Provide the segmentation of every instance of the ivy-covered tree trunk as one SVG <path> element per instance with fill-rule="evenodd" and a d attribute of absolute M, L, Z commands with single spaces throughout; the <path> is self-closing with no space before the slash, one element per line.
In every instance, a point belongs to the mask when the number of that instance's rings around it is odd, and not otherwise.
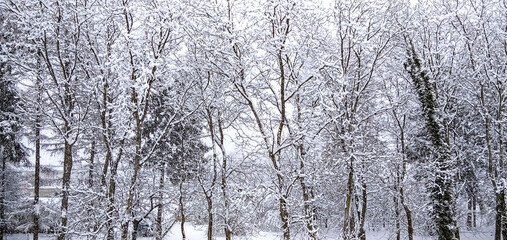
<path fill-rule="evenodd" d="M 433 95 L 433 90 L 430 84 L 430 79 L 427 72 L 422 69 L 422 64 L 416 53 L 415 48 L 410 40 L 407 61 L 405 64 L 405 69 L 409 74 L 416 89 L 422 108 L 425 121 L 425 126 L 431 143 L 434 150 L 435 158 L 434 162 L 435 166 L 435 176 L 433 186 L 430 188 L 433 207 L 432 215 L 438 236 L 438 240 L 452 240 L 460 237 L 454 218 L 454 213 L 453 202 L 454 200 L 452 188 L 453 184 L 451 171 L 452 165 L 448 148 L 444 143 L 439 124 L 436 119 L 436 112 L 437 104 Z"/>

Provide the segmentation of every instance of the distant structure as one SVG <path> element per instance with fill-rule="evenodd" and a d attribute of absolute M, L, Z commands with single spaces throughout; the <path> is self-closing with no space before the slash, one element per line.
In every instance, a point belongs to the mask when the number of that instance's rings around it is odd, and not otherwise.
<path fill-rule="evenodd" d="M 59 196 L 61 186 L 62 178 L 61 180 L 63 170 L 62 166 L 52 165 L 42 165 L 40 168 L 40 198 L 53 198 Z M 33 169 L 29 168 L 23 171 L 25 181 L 23 184 L 23 191 L 33 198 L 34 194 L 34 183 L 35 177 Z"/>

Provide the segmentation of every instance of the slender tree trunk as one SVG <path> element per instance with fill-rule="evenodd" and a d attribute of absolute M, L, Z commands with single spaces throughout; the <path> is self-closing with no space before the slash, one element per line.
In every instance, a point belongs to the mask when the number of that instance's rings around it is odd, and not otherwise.
<path fill-rule="evenodd" d="M 213 187 L 214 183 L 210 184 L 212 185 L 209 190 L 208 192 L 202 180 L 198 176 L 198 181 L 200 186 L 203 191 L 207 204 L 208 223 L 207 234 L 207 238 L 208 240 L 212 240 L 213 236 L 213 223 L 214 218 L 213 209 Z"/>
<path fill-rule="evenodd" d="M 113 167 L 112 166 L 109 182 L 109 187 L 107 193 L 107 202 L 106 223 L 107 235 L 106 239 L 109 240 L 113 240 L 114 238 L 114 227 L 112 226 L 115 210 L 115 202 L 116 182 L 117 168 Z"/>
<path fill-rule="evenodd" d="M 472 207 L 473 211 L 473 225 L 472 225 L 475 229 L 477 226 L 477 210 L 476 212 L 477 206 L 477 201 L 475 197 L 473 199 L 473 205 L 472 203 L 473 209 Z"/>
<path fill-rule="evenodd" d="M 499 240 L 502 239 L 503 233 L 503 217 L 502 215 L 505 210 L 504 209 L 505 202 L 503 201 L 502 200 L 502 195 L 501 193 L 497 193 L 496 196 L 496 213 L 495 232 L 495 240 Z"/>
<path fill-rule="evenodd" d="M 0 189 L 0 240 L 4 239 L 4 235 L 6 228 L 5 221 L 6 223 L 5 212 L 5 196 L 6 192 L 5 189 L 7 184 L 6 183 L 6 176 L 5 178 L 6 170 L 6 157 L 3 156 L 4 148 L 3 146 L 0 146 L 0 156 L 2 163 L 1 173 L 0 178 L 1 176 Z"/>
<path fill-rule="evenodd" d="M 279 198 L 279 206 L 280 216 L 282 221 L 282 225 L 283 233 L 284 240 L 290 240 L 290 229 L 288 216 L 289 216 L 287 208 L 286 197 L 285 195 Z"/>
<path fill-rule="evenodd" d="M 39 204 L 40 188 L 40 147 L 41 149 L 40 140 L 40 116 L 37 114 L 35 122 L 35 166 L 34 189 L 34 210 L 33 222 L 34 226 L 33 231 L 33 240 L 38 240 L 38 235 L 40 230 L 39 223 L 40 208 Z"/>
<path fill-rule="evenodd" d="M 468 230 L 471 230 L 473 226 L 473 211 L 474 213 L 473 204 L 473 197 L 469 196 L 469 198 L 467 204 L 468 209 L 467 216 L 466 225 Z"/>
<path fill-rule="evenodd" d="M 353 239 L 354 237 L 354 231 L 353 227 L 352 227 L 354 223 L 351 223 L 354 221 L 353 216 L 355 214 L 351 214 L 352 210 L 352 206 L 353 190 L 354 186 L 353 181 L 354 173 L 353 162 L 354 158 L 352 155 L 350 158 L 349 167 L 349 171 L 347 183 L 347 191 L 345 209 L 344 219 L 343 232 L 343 236 L 344 240 Z"/>
<path fill-rule="evenodd" d="M 366 220 L 367 202 L 367 187 L 366 183 L 363 182 L 362 187 L 362 202 L 360 218 L 359 234 L 359 238 L 362 240 L 366 240 L 365 225 Z"/>
<path fill-rule="evenodd" d="M 401 228 L 400 224 L 401 218 L 399 203 L 399 196 L 395 196 L 394 195 L 393 200 L 395 207 L 394 212 L 395 210 L 395 220 L 396 236 L 396 240 L 401 240 Z M 399 188 L 397 187 L 396 187 L 394 188 Z"/>
<path fill-rule="evenodd" d="M 315 225 L 315 213 L 313 205 L 313 196 L 311 199 L 309 188 L 306 183 L 305 160 L 306 152 L 304 146 L 304 138 L 302 138 L 300 144 L 296 148 L 298 153 L 300 165 L 299 168 L 299 182 L 301 187 L 303 198 L 303 203 L 304 219 L 308 236 L 309 238 L 314 240 L 318 239 L 318 229 Z M 302 114 L 302 104 L 300 94 L 296 94 L 295 98 L 297 114 L 297 118 L 296 119 L 298 130 L 301 131 L 300 127 L 303 123 Z"/>
<path fill-rule="evenodd" d="M 35 208 L 33 219 L 34 228 L 33 233 L 33 240 L 38 240 L 40 229 L 40 208 L 39 204 L 40 190 L 40 176 L 41 138 L 40 132 L 41 126 L 41 109 L 37 104 L 35 111 L 36 111 L 35 120 L 35 162 L 34 185 L 34 210 Z M 35 83 L 37 94 L 36 98 L 38 103 L 42 102 L 41 96 L 42 92 L 41 85 L 41 80 L 38 76 Z M 40 47 L 37 50 L 37 68 L 40 76 L 41 70 L 41 60 L 43 56 Z"/>
<path fill-rule="evenodd" d="M 141 222 L 141 220 L 135 219 L 132 221 L 133 229 L 132 235 L 131 239 L 134 240 L 138 239 L 137 238 L 138 230 L 139 223 Z"/>
<path fill-rule="evenodd" d="M 498 195 L 498 202 L 499 202 L 497 207 L 499 208 L 499 212 L 497 212 L 501 217 L 501 227 L 502 239 L 506 240 L 507 238 L 507 227 L 506 210 L 505 191 L 503 188 Z"/>
<path fill-rule="evenodd" d="M 315 226 L 314 219 L 315 219 L 314 214 L 313 207 L 312 205 L 313 199 L 310 198 L 309 190 L 306 184 L 305 179 L 304 163 L 303 156 L 301 156 L 300 159 L 300 167 L 301 175 L 299 178 L 299 180 L 303 195 L 303 203 L 305 223 L 308 235 L 311 239 L 318 239 L 318 232 Z M 301 145 L 300 147 L 300 152 L 303 151 Z"/>
<path fill-rule="evenodd" d="M 120 161 L 122 157 L 123 151 L 123 145 L 126 138 L 122 138 L 119 145 L 120 149 L 118 154 L 113 162 L 110 150 L 106 155 L 106 162 L 109 154 L 109 161 L 111 161 L 110 173 L 109 178 L 109 187 L 107 191 L 107 202 L 106 223 L 107 235 L 106 240 L 114 240 L 114 227 L 112 226 L 114 215 L 117 211 L 115 205 L 116 181 L 117 174 Z"/>
<path fill-rule="evenodd" d="M 485 136 L 488 158 L 488 174 L 495 193 L 496 210 L 495 227 L 495 235 L 494 240 L 501 240 L 502 236 L 502 208 L 500 200 L 501 199 L 498 193 L 499 191 L 497 183 L 497 174 L 496 167 L 493 161 L 492 139 L 491 132 L 491 119 L 488 113 L 484 113 L 485 117 Z M 486 104 L 484 86 L 485 85 L 481 84 L 480 93 L 480 102 L 483 109 L 486 109 Z"/>
<path fill-rule="evenodd" d="M 407 220 L 407 231 L 409 240 L 413 240 L 413 226 L 412 213 L 405 201 L 405 197 L 404 190 L 403 186 L 401 184 L 405 177 L 406 173 L 406 167 L 407 163 L 406 156 L 405 130 L 406 122 L 406 115 L 403 115 L 400 120 L 394 110 L 393 113 L 396 119 L 397 124 L 400 130 L 400 141 L 401 145 L 402 163 L 401 175 L 398 180 L 399 186 L 399 194 L 400 202 L 405 212 Z"/>
<path fill-rule="evenodd" d="M 505 181 L 504 158 L 504 134 L 502 121 L 504 120 L 503 117 L 504 107 L 503 103 L 505 102 L 504 93 L 504 88 L 501 81 L 497 89 L 498 93 L 498 104 L 496 114 L 497 114 L 496 119 L 497 124 L 496 124 L 498 136 L 498 175 L 501 182 L 500 187 L 501 189 L 499 195 L 500 206 L 502 219 L 501 218 L 502 223 L 501 225 L 502 233 L 503 240 L 507 240 L 507 210 L 505 196 Z"/>
<path fill-rule="evenodd" d="M 206 108 L 208 125 L 208 129 L 210 133 L 212 148 L 213 156 L 212 154 L 213 170 L 213 174 L 212 178 L 211 183 L 208 190 L 206 188 L 204 184 L 198 176 L 198 179 L 206 199 L 207 203 L 208 222 L 207 235 L 208 240 L 212 240 L 213 236 L 214 217 L 213 210 L 213 193 L 215 186 L 217 178 L 217 155 L 215 145 L 216 140 L 215 139 L 215 130 L 213 118 L 213 114 L 212 107 L 210 106 Z M 207 71 L 208 77 L 209 82 L 211 74 Z M 220 126 L 220 119 L 219 124 Z"/>
<path fill-rule="evenodd" d="M 218 123 L 219 137 L 218 142 L 219 146 L 222 156 L 221 181 L 221 187 L 222 195 L 224 203 L 224 231 L 226 240 L 232 240 L 232 232 L 230 224 L 230 218 L 229 213 L 230 203 L 227 191 L 228 191 L 227 178 L 228 171 L 227 164 L 227 155 L 225 150 L 224 141 L 224 134 L 222 120 L 219 112 Z"/>
<path fill-rule="evenodd" d="M 208 221 L 207 239 L 210 240 L 212 240 L 213 236 L 213 202 L 211 197 L 206 197 L 207 203 Z"/>
<path fill-rule="evenodd" d="M 108 93 L 109 87 L 107 80 L 103 78 L 102 81 L 102 97 L 99 106 L 101 106 L 101 112 L 100 116 L 102 129 L 102 140 L 105 146 L 106 153 L 102 170 L 101 179 L 101 183 L 102 189 L 107 197 L 106 211 L 106 215 L 105 228 L 107 232 L 106 239 L 109 240 L 114 240 L 114 230 L 112 226 L 113 222 L 113 216 L 115 208 L 115 203 L 116 179 L 117 168 L 113 162 L 112 150 L 111 141 L 110 143 L 111 135 L 110 128 L 111 124 L 108 117 L 108 113 L 111 114 L 111 107 L 110 109 L 111 100 Z M 109 186 L 107 184 L 108 172 L 110 172 L 109 177 Z M 106 189 L 107 185 L 109 187 Z"/>
<path fill-rule="evenodd" d="M 414 239 L 413 234 L 414 233 L 413 224 L 412 212 L 411 211 L 405 202 L 405 199 L 403 187 L 401 187 L 400 190 L 400 200 L 405 212 L 405 214 L 407 218 L 407 226 L 408 238 L 409 240 L 413 240 Z"/>
<path fill-rule="evenodd" d="M 186 238 L 184 226 L 186 220 L 184 211 L 183 190 L 183 186 L 184 180 L 180 180 L 179 185 L 179 207 L 181 222 L 180 227 L 182 236 L 182 240 L 185 240 Z"/>
<path fill-rule="evenodd" d="M 502 222 L 501 215 L 499 214 L 500 212 L 498 204 L 497 203 L 496 210 L 495 227 L 495 240 L 501 240 L 501 231 L 502 225 L 501 227 Z M 498 202 L 498 199 L 497 200 Z"/>
<path fill-rule="evenodd" d="M 222 181 L 221 185 L 222 191 L 222 196 L 224 199 L 224 209 L 225 213 L 224 215 L 224 219 L 225 227 L 224 225 L 225 239 L 227 240 L 231 240 L 232 238 L 232 233 L 229 220 L 229 201 L 227 192 L 227 188 L 226 175 L 225 177 L 226 171 L 226 165 L 227 160 L 225 160 L 225 155 L 223 159 L 221 182 Z"/>
<path fill-rule="evenodd" d="M 72 145 L 65 139 L 64 148 L 64 162 L 62 183 L 62 187 L 61 220 L 61 231 L 58 236 L 57 240 L 65 240 L 67 230 L 68 218 L 69 197 L 70 183 L 72 167 L 73 162 L 72 155 Z M 64 129 L 68 132 L 70 128 L 67 124 Z"/>
<path fill-rule="evenodd" d="M 91 189 L 93 187 L 94 181 L 94 162 L 96 150 L 96 143 L 94 139 L 91 144 L 90 155 L 88 170 L 88 187 Z"/>
<path fill-rule="evenodd" d="M 93 191 L 94 183 L 94 168 L 95 160 L 96 148 L 96 144 L 95 139 L 93 139 L 91 144 L 88 171 L 88 185 L 89 191 Z M 96 209 L 96 202 L 92 200 L 89 204 L 89 208 L 87 211 L 88 214 L 91 215 L 93 214 L 93 209 Z M 96 232 L 98 228 L 98 224 L 92 222 L 89 231 L 94 232 Z"/>
<path fill-rule="evenodd" d="M 163 218 L 164 204 L 163 200 L 164 196 L 163 191 L 165 188 L 165 162 L 163 162 L 160 171 L 159 183 L 158 204 L 156 222 L 156 240 L 162 240 L 163 228 L 162 230 Z"/>

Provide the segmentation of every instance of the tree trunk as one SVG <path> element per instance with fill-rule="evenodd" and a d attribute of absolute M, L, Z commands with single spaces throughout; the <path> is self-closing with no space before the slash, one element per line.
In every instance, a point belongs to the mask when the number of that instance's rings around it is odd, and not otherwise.
<path fill-rule="evenodd" d="M 93 191 L 93 189 L 94 179 L 93 181 L 94 176 L 93 171 L 94 173 L 94 162 L 96 150 L 95 147 L 96 143 L 94 138 L 91 144 L 90 155 L 88 170 L 88 185 L 89 191 Z M 96 202 L 92 200 L 89 204 L 89 208 L 87 211 L 88 214 L 91 215 L 93 214 L 93 209 L 96 209 Z M 89 231 L 93 232 L 97 232 L 98 227 L 96 223 L 91 223 L 92 226 L 90 226 Z"/>
<path fill-rule="evenodd" d="M 472 205 L 473 207 L 473 225 L 472 225 L 475 229 L 477 226 L 477 210 L 476 212 L 477 206 L 477 201 L 475 197 L 474 196 Z"/>
<path fill-rule="evenodd" d="M 163 191 L 165 187 L 165 162 L 163 162 L 160 171 L 159 183 L 158 204 L 156 222 L 156 235 L 155 239 L 158 240 L 162 240 L 163 228 L 162 230 L 163 218 L 163 213 L 164 207 L 163 200 L 164 196 Z"/>
<path fill-rule="evenodd" d="M 504 93 L 504 88 L 501 81 L 497 89 L 498 93 L 498 104 L 496 113 L 497 115 L 496 119 L 497 125 L 496 124 L 497 129 L 496 131 L 498 134 L 498 147 L 499 151 L 498 156 L 498 171 L 499 179 L 502 183 L 500 186 L 501 190 L 499 194 L 499 198 L 501 207 L 502 225 L 501 224 L 502 232 L 502 236 L 504 240 L 507 240 L 507 212 L 505 198 L 505 181 L 504 158 L 504 131 L 502 122 L 504 121 L 503 117 L 504 107 L 503 103 L 505 102 Z"/>
<path fill-rule="evenodd" d="M 366 187 L 367 187 L 366 183 L 363 183 L 362 186 L 362 204 L 360 218 L 360 219 L 359 238 L 362 240 L 366 240 L 365 225 L 366 218 L 367 204 L 367 191 Z"/>
<path fill-rule="evenodd" d="M 495 235 L 494 240 L 501 240 L 502 236 L 502 208 L 498 191 L 497 179 L 498 175 L 497 174 L 496 167 L 493 161 L 493 155 L 491 129 L 491 119 L 487 113 L 485 113 L 485 137 L 487 150 L 488 160 L 488 175 L 490 179 L 492 185 L 495 192 L 496 209 L 495 228 Z M 480 93 L 480 102 L 483 108 L 486 108 L 486 104 L 484 86 L 485 85 L 481 84 Z"/>
<path fill-rule="evenodd" d="M 102 140 L 105 146 L 105 150 L 106 150 L 104 163 L 101 176 L 101 183 L 102 189 L 107 197 L 105 229 L 107 230 L 106 240 L 114 240 L 114 230 L 112 226 L 113 222 L 113 216 L 115 208 L 114 204 L 115 204 L 116 179 L 117 167 L 121 156 L 121 152 L 115 163 L 113 163 L 112 148 L 110 139 L 112 139 L 110 129 L 111 124 L 108 113 L 111 114 L 111 108 L 109 107 L 112 103 L 108 93 L 109 85 L 106 79 L 102 77 L 102 95 L 101 104 L 97 104 L 102 107 L 100 117 L 102 129 Z M 109 185 L 106 191 L 108 173 L 109 171 Z M 123 138 L 121 142 L 125 141 Z M 122 150 L 120 147 L 120 153 Z"/>
<path fill-rule="evenodd" d="M 411 211 L 407 205 L 406 205 L 404 197 L 404 193 L 403 188 L 400 188 L 400 198 L 401 204 L 402 204 L 405 211 L 405 214 L 407 218 L 407 224 L 408 238 L 409 240 L 413 240 L 414 239 L 413 235 L 414 231 L 413 226 L 412 214 Z"/>
<path fill-rule="evenodd" d="M 179 195 L 180 193 L 179 200 L 179 207 L 181 222 L 180 227 L 182 236 L 182 240 L 185 240 L 186 238 L 184 226 L 186 220 L 185 217 L 184 209 L 183 192 L 183 186 L 184 180 L 180 180 L 179 187 Z"/>
<path fill-rule="evenodd" d="M 401 230 L 400 221 L 401 221 L 399 205 L 399 196 L 395 196 L 394 195 L 393 200 L 395 207 L 394 212 L 395 210 L 395 222 L 396 236 L 396 240 L 401 240 Z M 394 187 L 397 188 L 399 187 Z"/>
<path fill-rule="evenodd" d="M 67 230 L 68 218 L 68 205 L 70 185 L 71 174 L 73 161 L 72 156 L 72 145 L 65 139 L 64 146 L 64 160 L 62 184 L 62 192 L 61 215 L 61 227 L 60 232 L 57 239 L 60 240 L 65 240 Z M 71 129 L 67 124 L 64 131 L 67 132 Z"/>
<path fill-rule="evenodd" d="M 299 178 L 300 185 L 302 190 L 303 196 L 304 219 L 308 236 L 309 236 L 309 238 L 314 240 L 318 239 L 318 232 L 315 226 L 314 219 L 315 219 L 313 206 L 312 201 L 313 203 L 313 199 L 310 199 L 309 189 L 308 188 L 305 181 L 304 161 L 302 156 L 301 155 L 300 163 L 300 167 L 301 175 Z M 300 148 L 300 153 L 302 150 L 302 145 Z"/>
<path fill-rule="evenodd" d="M 133 229 L 132 238 L 130 239 L 135 240 L 137 239 L 138 229 L 139 224 L 141 221 L 142 220 L 135 219 L 132 221 L 133 225 Z"/>
<path fill-rule="evenodd" d="M 208 221 L 207 239 L 210 240 L 212 240 L 213 234 L 213 202 L 211 197 L 206 197 L 207 203 Z"/>
<path fill-rule="evenodd" d="M 224 200 L 224 221 L 225 227 L 224 225 L 225 239 L 227 240 L 231 240 L 232 238 L 232 233 L 230 225 L 229 214 L 229 205 L 230 203 L 228 198 L 227 189 L 227 161 L 225 151 L 223 144 L 223 138 L 224 140 L 223 132 L 221 126 L 221 122 L 219 122 L 219 125 L 221 137 L 222 161 L 222 165 L 221 184 L 222 196 Z"/>
<path fill-rule="evenodd" d="M 6 193 L 5 189 L 7 184 L 5 183 L 6 179 L 5 175 L 6 171 L 6 163 L 7 159 L 3 156 L 4 148 L 3 146 L 0 146 L 0 157 L 2 162 L 2 166 L 1 171 L 2 169 L 1 175 L 1 179 L 0 185 L 1 183 L 0 190 L 0 240 L 4 238 L 4 234 L 6 229 L 5 224 L 6 221 L 5 216 L 5 197 Z"/>
<path fill-rule="evenodd" d="M 138 108 L 133 112 L 133 116 L 136 123 L 135 127 L 136 136 L 136 140 L 133 171 L 133 175 L 132 175 L 129 188 L 126 208 L 126 212 L 127 218 L 125 223 L 123 224 L 122 239 L 128 239 L 128 229 L 131 221 L 130 217 L 134 217 L 133 215 L 133 211 L 134 197 L 136 189 L 138 175 L 141 169 L 141 162 L 142 128 L 143 118 Z M 138 103 L 136 88 L 132 88 L 131 97 L 131 101 L 136 107 Z M 147 110 L 147 106 L 145 106 L 145 110 Z M 145 100 L 147 104 L 148 100 Z M 142 114 L 145 116 L 147 114 Z"/>
<path fill-rule="evenodd" d="M 287 208 L 286 197 L 287 196 L 281 196 L 279 199 L 279 207 L 280 215 L 282 222 L 282 227 L 284 240 L 290 240 L 290 229 L 288 216 L 289 216 Z"/>
<path fill-rule="evenodd" d="M 219 137 L 218 142 L 219 146 L 222 156 L 221 181 L 221 187 L 222 195 L 224 203 L 224 225 L 225 240 L 232 240 L 232 232 L 231 228 L 230 223 L 229 209 L 230 203 L 227 192 L 228 187 L 227 182 L 227 176 L 228 172 L 227 163 L 227 156 L 224 144 L 224 134 L 222 120 L 220 113 L 219 112 L 218 123 L 218 131 Z M 216 155 L 215 157 L 214 159 L 216 159 Z"/>
<path fill-rule="evenodd" d="M 213 236 L 214 215 L 213 212 L 213 193 L 217 178 L 217 155 L 215 145 L 216 140 L 215 139 L 215 130 L 213 118 L 213 112 L 211 106 L 206 108 L 207 117 L 208 125 L 209 130 L 211 139 L 213 156 L 212 154 L 213 170 L 213 174 L 210 186 L 208 192 L 203 183 L 199 177 L 198 178 L 200 184 L 206 199 L 207 203 L 208 223 L 207 236 L 208 240 L 212 240 Z M 208 71 L 208 81 L 211 75 Z M 219 119 L 219 125 L 221 124 Z M 221 132 L 221 127 L 219 127 L 219 128 Z M 225 154 L 223 152 L 223 157 Z"/>
<path fill-rule="evenodd" d="M 40 208 L 39 204 L 40 188 L 40 147 L 41 149 L 40 140 L 40 119 L 38 114 L 35 121 L 35 165 L 34 188 L 34 211 L 33 222 L 34 226 L 33 231 L 33 240 L 38 240 L 38 235 L 40 230 L 39 223 Z"/>
<path fill-rule="evenodd" d="M 35 111 L 36 112 L 35 119 L 35 162 L 34 185 L 34 210 L 33 222 L 34 226 L 33 233 L 33 240 L 38 240 L 40 229 L 40 222 L 39 224 L 40 212 L 39 200 L 40 194 L 40 162 L 41 138 L 40 132 L 41 126 L 41 109 L 37 104 Z M 41 95 L 42 90 L 41 87 L 41 79 L 38 77 L 35 82 L 37 94 L 36 100 L 40 103 L 42 102 Z M 38 59 L 37 57 L 37 65 L 38 73 L 41 74 L 41 61 L 42 53 L 40 47 L 37 50 Z"/>
<path fill-rule="evenodd" d="M 310 199 L 310 192 L 306 182 L 305 159 L 306 152 L 304 146 L 304 138 L 302 138 L 300 144 L 296 147 L 298 154 L 300 163 L 299 170 L 299 182 L 301 187 L 303 198 L 304 221 L 306 226 L 307 233 L 309 238 L 314 240 L 318 239 L 318 229 L 315 225 L 315 213 L 313 205 L 313 195 Z M 295 97 L 296 104 L 297 116 L 296 120 L 299 131 L 301 131 L 300 127 L 303 123 L 302 114 L 302 104 L 299 92 Z"/>
<path fill-rule="evenodd" d="M 502 192 L 496 194 L 496 212 L 495 233 L 495 240 L 499 240 L 503 238 L 504 239 L 506 239 L 504 235 L 504 231 L 503 227 L 504 223 L 503 215 L 505 211 L 505 203 L 503 191 L 500 191 Z"/>
<path fill-rule="evenodd" d="M 400 130 L 400 141 L 401 145 L 402 163 L 401 175 L 398 180 L 399 188 L 399 194 L 400 202 L 405 212 L 407 220 L 407 232 L 409 240 L 413 240 L 413 226 L 412 213 L 405 201 L 405 197 L 404 190 L 403 186 L 401 184 L 406 174 L 406 166 L 407 162 L 406 157 L 405 131 L 406 121 L 406 115 L 403 115 L 400 122 L 397 116 L 395 111 L 393 111 L 397 123 Z"/>
<path fill-rule="evenodd" d="M 498 195 L 498 199 L 497 208 L 498 209 L 500 210 L 496 212 L 501 216 L 500 222 L 501 220 L 501 229 L 502 239 L 507 240 L 507 228 L 506 209 L 505 195 L 505 191 L 503 188 Z"/>
<path fill-rule="evenodd" d="M 474 201 L 473 196 L 469 196 L 468 203 L 467 201 L 468 208 L 466 224 L 468 230 L 471 230 L 474 226 L 474 211 L 475 213 L 474 205 Z"/>
<path fill-rule="evenodd" d="M 354 221 L 351 207 L 352 207 L 353 189 L 353 171 L 353 161 L 354 157 L 352 155 L 350 158 L 349 167 L 349 171 L 347 183 L 347 190 L 346 201 L 344 219 L 343 232 L 343 236 L 344 240 L 353 239 L 354 237 L 354 231 L 353 227 L 352 227 L 354 223 L 351 223 Z"/>
<path fill-rule="evenodd" d="M 422 64 L 416 53 L 414 45 L 410 41 L 409 56 L 405 65 L 405 69 L 409 74 L 415 86 L 423 112 L 425 120 L 425 127 L 432 145 L 437 155 L 435 161 L 435 177 L 431 191 L 431 196 L 433 203 L 433 211 L 432 213 L 439 240 L 452 240 L 459 236 L 454 214 L 454 199 L 452 189 L 453 185 L 451 173 L 449 172 L 453 167 L 450 157 L 448 146 L 445 145 L 440 126 L 436 119 L 437 109 L 437 104 L 433 95 L 433 87 L 431 86 L 430 79 L 426 72 L 422 70 Z"/>
<path fill-rule="evenodd" d="M 94 182 L 94 178 L 93 174 L 94 170 L 94 162 L 96 150 L 96 143 L 94 139 L 91 144 L 90 157 L 88 171 L 88 187 L 91 189 L 93 186 Z"/>
<path fill-rule="evenodd" d="M 231 240 L 232 238 L 232 232 L 230 227 L 229 218 L 229 201 L 227 193 L 226 171 L 226 166 L 227 160 L 225 159 L 225 155 L 223 155 L 222 175 L 221 178 L 222 183 L 221 184 L 222 191 L 222 195 L 224 199 L 224 210 L 225 212 L 224 217 L 224 221 L 225 225 L 224 228 L 225 236 L 225 240 Z"/>
<path fill-rule="evenodd" d="M 198 176 L 198 181 L 204 194 L 207 204 L 208 223 L 207 232 L 207 238 L 208 240 L 212 240 L 213 236 L 213 223 L 214 218 L 213 209 L 213 190 L 214 180 L 210 187 L 209 192 L 207 191 L 205 186 L 202 180 Z"/>
<path fill-rule="evenodd" d="M 111 171 L 109 182 L 109 187 L 107 193 L 107 206 L 108 204 L 106 215 L 106 223 L 107 235 L 106 239 L 109 240 L 113 240 L 114 238 L 114 227 L 112 226 L 113 220 L 113 216 L 115 212 L 115 203 L 116 181 L 116 172 L 117 174 L 116 168 L 112 168 Z"/>

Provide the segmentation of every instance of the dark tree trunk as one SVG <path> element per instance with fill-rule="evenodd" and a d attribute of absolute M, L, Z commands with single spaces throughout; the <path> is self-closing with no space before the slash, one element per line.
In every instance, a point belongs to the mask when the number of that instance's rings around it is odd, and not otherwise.
<path fill-rule="evenodd" d="M 161 169 L 160 170 L 159 185 L 158 204 L 155 230 L 156 232 L 156 240 L 162 240 L 163 228 L 162 230 L 163 218 L 163 213 L 164 207 L 163 200 L 164 194 L 163 196 L 163 191 L 165 187 L 165 163 L 162 163 Z"/>
<path fill-rule="evenodd" d="M 413 240 L 414 239 L 413 235 L 414 231 L 413 226 L 412 213 L 411 211 L 405 202 L 404 191 L 402 187 L 400 189 L 400 200 L 405 212 L 405 214 L 407 218 L 407 224 L 408 238 L 409 240 Z"/>
<path fill-rule="evenodd" d="M 2 160 L 2 166 L 1 171 L 2 169 L 1 175 L 1 179 L 0 185 L 1 183 L 0 189 L 0 222 L 0 239 L 4 239 L 4 234 L 6 229 L 5 222 L 6 221 L 5 216 L 5 198 L 6 190 L 5 192 L 6 184 L 6 179 L 5 175 L 6 171 L 6 161 L 7 161 L 6 157 L 2 156 L 3 150 L 3 146 L 0 146 L 0 157 Z"/>
<path fill-rule="evenodd" d="M 72 156 L 72 145 L 65 139 L 64 148 L 64 160 L 62 184 L 62 193 L 61 191 L 62 197 L 61 210 L 62 214 L 61 219 L 61 229 L 57 239 L 60 240 L 65 240 L 67 230 L 68 218 L 69 195 L 70 185 L 71 174 L 73 161 Z M 64 129 L 68 132 L 71 128 L 67 125 Z"/>
<path fill-rule="evenodd" d="M 210 240 L 212 240 L 213 236 L 213 217 L 214 219 L 213 212 L 213 202 L 211 197 L 210 196 L 206 196 L 207 203 L 208 221 L 207 239 Z"/>
<path fill-rule="evenodd" d="M 505 192 L 503 189 L 497 194 L 497 207 L 496 205 L 497 213 L 497 224 L 499 221 L 501 225 L 499 226 L 501 230 L 502 239 L 505 240 L 507 239 L 507 226 L 506 211 Z"/>
<path fill-rule="evenodd" d="M 184 226 L 186 220 L 184 210 L 183 191 L 183 185 L 184 181 L 182 180 L 180 180 L 179 187 L 179 207 L 181 222 L 180 227 L 182 235 L 182 240 L 185 240 L 186 238 Z"/>
<path fill-rule="evenodd" d="M 133 229 L 132 240 L 136 240 L 137 239 L 138 229 L 139 224 L 141 220 L 135 219 L 132 221 L 133 225 Z"/>
<path fill-rule="evenodd" d="M 472 205 L 473 207 L 473 226 L 474 228 L 477 227 L 477 201 L 475 197 L 474 196 Z"/>
<path fill-rule="evenodd" d="M 366 187 L 367 187 L 366 183 L 363 183 L 362 186 L 362 202 L 360 218 L 359 234 L 359 238 L 362 240 L 366 240 L 365 225 L 366 220 L 367 202 L 367 191 Z"/>
<path fill-rule="evenodd" d="M 344 217 L 343 234 L 344 240 L 350 239 L 354 238 L 354 221 L 355 221 L 352 213 L 352 209 L 353 187 L 353 177 L 354 179 L 353 162 L 354 158 L 355 157 L 351 156 L 349 164 L 349 170 L 347 184 L 347 193 L 346 198 L 345 213 Z"/>
<path fill-rule="evenodd" d="M 88 187 L 91 189 L 93 186 L 94 182 L 94 178 L 93 174 L 94 170 L 94 161 L 96 150 L 96 143 L 94 139 L 91 144 L 90 157 L 88 171 Z"/>
<path fill-rule="evenodd" d="M 468 207 L 468 210 L 466 224 L 468 229 L 471 230 L 474 226 L 473 227 L 474 217 L 474 210 L 473 205 L 474 207 L 474 202 L 473 197 L 470 196 L 467 203 Z"/>
<path fill-rule="evenodd" d="M 280 216 L 282 221 L 282 225 L 284 240 L 290 240 L 290 232 L 288 215 L 290 215 L 288 213 L 286 199 L 285 201 L 286 196 L 283 196 L 279 198 L 279 204 Z"/>
<path fill-rule="evenodd" d="M 34 188 L 34 205 L 35 213 L 34 211 L 33 222 L 34 226 L 33 231 L 33 240 L 38 240 L 38 235 L 40 230 L 39 223 L 39 214 L 40 208 L 39 204 L 40 188 L 40 147 L 41 149 L 40 140 L 40 121 L 38 115 L 35 122 L 35 165 Z"/>
<path fill-rule="evenodd" d="M 401 240 L 401 227 L 400 220 L 401 222 L 399 203 L 399 197 L 395 196 L 394 195 L 393 200 L 395 207 L 394 209 L 395 213 L 395 222 L 396 236 L 396 240 Z"/>
<path fill-rule="evenodd" d="M 227 240 L 231 240 L 232 238 L 232 233 L 229 220 L 229 201 L 227 193 L 227 188 L 226 175 L 225 177 L 226 171 L 226 165 L 227 161 L 224 156 L 223 158 L 222 173 L 221 179 L 222 183 L 221 182 L 222 191 L 222 195 L 224 199 L 224 209 L 225 213 L 224 215 L 224 219 L 225 227 L 224 225 L 225 239 Z"/>
<path fill-rule="evenodd" d="M 107 235 L 106 239 L 109 240 L 113 240 L 114 238 L 114 229 L 112 225 L 115 211 L 115 203 L 116 181 L 116 176 L 117 171 L 115 167 L 113 167 L 111 173 L 109 183 L 109 187 L 107 192 L 107 196 L 108 206 L 106 214 L 106 221 Z"/>
<path fill-rule="evenodd" d="M 93 175 L 94 169 L 96 149 L 96 143 L 94 138 L 91 144 L 90 154 L 88 170 L 88 187 L 90 191 L 93 191 L 94 177 L 94 173 Z M 92 200 L 89 204 L 89 208 L 87 211 L 89 215 L 93 215 L 93 209 L 96 209 L 96 202 Z M 96 232 L 98 228 L 98 224 L 92 222 L 89 230 L 93 232 Z"/>

